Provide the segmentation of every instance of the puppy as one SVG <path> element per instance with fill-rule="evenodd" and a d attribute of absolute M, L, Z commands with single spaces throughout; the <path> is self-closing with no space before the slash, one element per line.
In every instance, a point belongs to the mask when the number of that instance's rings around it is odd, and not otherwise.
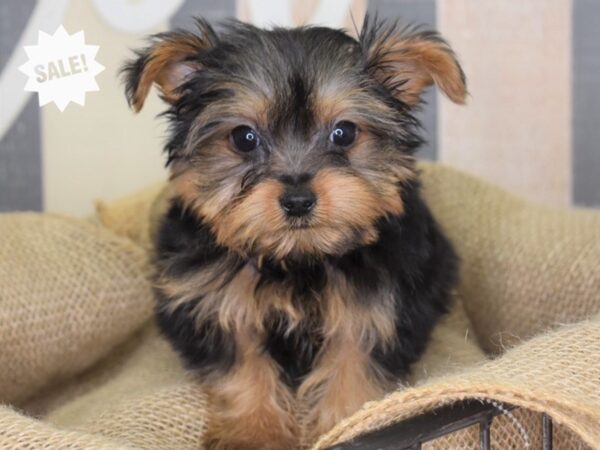
<path fill-rule="evenodd" d="M 447 308 L 457 276 L 457 257 L 421 198 L 413 154 L 421 143 L 419 124 L 414 115 L 424 88 L 435 83 L 453 102 L 462 103 L 466 95 L 465 78 L 452 50 L 438 34 L 366 18 L 358 40 L 339 30 L 317 27 L 264 30 L 232 20 L 216 30 L 200 18 L 195 31 L 175 31 L 159 34 L 124 67 L 127 100 L 135 111 L 140 111 L 152 85 L 156 85 L 166 103 L 170 132 L 166 148 L 174 197 L 156 239 L 157 291 L 157 317 L 161 330 L 205 386 L 211 408 L 205 442 L 213 449 L 291 449 L 305 446 L 369 400 L 378 399 L 398 385 L 424 350 L 432 329 Z"/>

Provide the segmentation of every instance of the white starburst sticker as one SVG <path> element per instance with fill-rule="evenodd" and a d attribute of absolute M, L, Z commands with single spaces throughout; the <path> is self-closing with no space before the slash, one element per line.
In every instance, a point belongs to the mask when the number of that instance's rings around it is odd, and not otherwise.
<path fill-rule="evenodd" d="M 40 107 L 53 101 L 60 111 L 64 110 L 71 101 L 83 106 L 85 102 L 85 93 L 100 90 L 94 77 L 106 68 L 94 60 L 100 46 L 85 44 L 84 32 L 80 31 L 70 36 L 61 24 L 53 35 L 40 31 L 38 35 L 38 45 L 26 46 L 24 48 L 29 60 L 18 69 L 29 77 L 25 87 L 25 91 L 38 92 Z"/>

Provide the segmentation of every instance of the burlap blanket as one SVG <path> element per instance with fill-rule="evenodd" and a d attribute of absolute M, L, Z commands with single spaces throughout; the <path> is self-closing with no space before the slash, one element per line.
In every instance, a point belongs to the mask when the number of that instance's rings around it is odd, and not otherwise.
<path fill-rule="evenodd" d="M 148 280 L 150 235 L 168 192 L 160 185 L 137 195 L 110 203 L 99 203 L 95 222 L 41 214 L 0 214 L 0 403 L 0 448 L 7 449 L 201 449 L 206 402 L 197 380 L 183 370 L 178 360 L 152 324 L 152 293 Z M 555 421 L 555 449 L 600 447 L 600 211 L 562 211 L 533 206 L 469 176 L 438 165 L 422 165 L 425 193 L 434 213 L 454 243 L 462 259 L 462 284 L 458 287 L 456 307 L 435 332 L 427 354 L 417 366 L 409 383 L 380 401 L 370 403 L 321 438 L 314 448 L 319 449 L 458 399 L 473 398 L 488 402 L 508 402 L 520 408 L 493 421 L 492 438 L 498 449 L 540 448 L 540 412 L 548 413 Z M 479 448 L 476 430 L 468 429 L 427 444 L 426 448 Z"/>

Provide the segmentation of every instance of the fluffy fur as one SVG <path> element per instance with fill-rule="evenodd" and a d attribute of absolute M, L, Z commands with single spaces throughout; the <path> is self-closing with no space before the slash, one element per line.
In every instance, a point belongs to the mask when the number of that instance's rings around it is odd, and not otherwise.
<path fill-rule="evenodd" d="M 306 445 L 367 401 L 379 398 L 401 381 L 424 350 L 433 326 L 447 309 L 457 274 L 457 258 L 420 196 L 413 154 L 421 142 L 413 111 L 424 88 L 434 83 L 455 102 L 462 102 L 466 93 L 464 76 L 450 48 L 437 34 L 366 19 L 358 41 L 341 31 L 316 27 L 264 30 L 233 21 L 216 30 L 200 19 L 196 31 L 175 31 L 153 36 L 149 46 L 124 68 L 127 98 L 134 109 L 140 110 L 153 83 L 170 107 L 165 113 L 171 127 L 166 149 L 175 195 L 156 241 L 157 287 L 157 316 L 159 325 L 189 367 L 199 373 L 210 397 L 211 415 L 206 435 L 210 449 L 289 449 Z M 288 217 L 279 202 L 287 188 L 300 185 L 312 190 L 317 202 L 307 217 Z M 260 145 L 250 152 L 242 152 L 233 145 L 231 131 L 241 125 L 250 126 L 260 137 Z M 356 140 L 342 148 L 331 141 L 331 130 L 342 120 L 356 124 Z"/>

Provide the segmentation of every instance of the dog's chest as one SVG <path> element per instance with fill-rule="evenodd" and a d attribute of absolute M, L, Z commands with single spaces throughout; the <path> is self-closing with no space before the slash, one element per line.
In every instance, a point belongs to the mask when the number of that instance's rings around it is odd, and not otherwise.
<path fill-rule="evenodd" d="M 356 349 L 355 353 L 370 354 L 374 347 L 391 341 L 394 334 L 395 306 L 391 290 L 380 284 L 374 289 L 365 289 L 364 283 L 354 279 L 355 271 L 349 273 L 333 265 L 323 264 L 274 266 L 267 264 L 245 263 L 240 265 L 225 258 L 191 272 L 183 279 L 164 278 L 160 288 L 168 300 L 166 308 L 172 311 L 185 307 L 196 329 L 211 335 L 219 329 L 222 336 L 228 336 L 234 347 L 242 353 L 248 342 L 258 345 L 279 365 L 286 381 L 294 387 L 324 358 L 324 354 L 343 343 L 343 347 Z"/>
<path fill-rule="evenodd" d="M 260 270 L 248 264 L 231 281 L 222 300 L 222 312 L 236 313 L 238 318 L 234 320 L 223 318 L 225 322 L 234 323 L 245 337 L 249 331 L 259 339 L 270 356 L 280 365 L 285 380 L 294 387 L 311 371 L 317 361 L 333 342 L 345 341 L 349 346 L 354 345 L 367 353 L 377 344 L 389 340 L 393 332 L 394 307 L 381 292 L 371 292 L 372 299 L 360 298 L 353 282 L 334 267 L 325 265 L 281 268 L 264 267 Z M 244 288 L 247 295 L 231 295 Z"/>

